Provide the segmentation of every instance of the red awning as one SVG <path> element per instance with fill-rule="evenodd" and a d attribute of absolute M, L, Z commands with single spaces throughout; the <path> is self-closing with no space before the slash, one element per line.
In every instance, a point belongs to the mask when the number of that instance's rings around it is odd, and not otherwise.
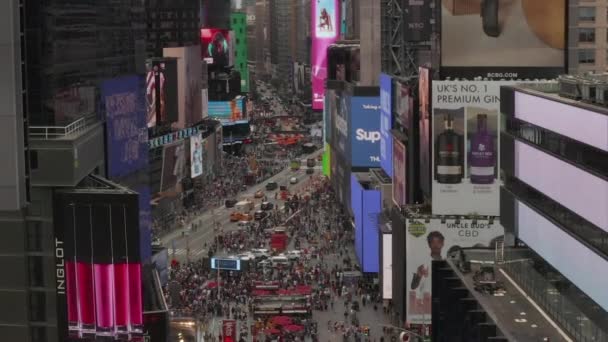
<path fill-rule="evenodd" d="M 271 319 L 272 323 L 278 325 L 287 326 L 292 325 L 293 321 L 290 317 L 286 316 L 276 316 Z"/>
<path fill-rule="evenodd" d="M 288 325 L 284 326 L 284 329 L 290 332 L 299 332 L 304 330 L 304 326 L 300 325 Z"/>

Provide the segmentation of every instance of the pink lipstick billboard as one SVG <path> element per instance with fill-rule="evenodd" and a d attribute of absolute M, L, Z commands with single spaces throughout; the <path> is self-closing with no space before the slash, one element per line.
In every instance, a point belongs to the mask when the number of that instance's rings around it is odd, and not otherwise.
<path fill-rule="evenodd" d="M 312 20 L 312 54 L 311 58 L 312 70 L 311 75 L 312 79 L 313 97 L 312 106 L 313 110 L 322 110 L 324 103 L 324 85 L 327 74 L 327 47 L 339 38 L 340 28 L 340 16 L 338 0 L 312 0 L 312 12 L 311 16 Z"/>

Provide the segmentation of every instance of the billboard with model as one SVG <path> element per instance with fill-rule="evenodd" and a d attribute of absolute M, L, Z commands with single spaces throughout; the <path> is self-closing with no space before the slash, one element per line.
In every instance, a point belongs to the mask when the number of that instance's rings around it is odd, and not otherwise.
<path fill-rule="evenodd" d="M 201 58 L 209 65 L 214 65 L 222 67 L 228 66 L 230 62 L 230 31 L 226 29 L 210 28 L 203 28 L 200 30 L 201 48 Z"/>
<path fill-rule="evenodd" d="M 317 0 L 311 1 L 312 41 L 311 55 L 312 73 L 312 85 L 313 95 L 312 110 L 322 110 L 324 103 L 324 83 L 327 76 L 327 47 L 339 38 L 340 28 L 339 20 L 340 14 L 339 0 Z"/>
<path fill-rule="evenodd" d="M 504 235 L 504 228 L 497 222 L 482 221 L 462 220 L 458 223 L 433 219 L 428 222 L 409 219 L 406 224 L 406 248 L 407 252 L 406 269 L 406 321 L 410 324 L 431 324 L 432 314 L 431 308 L 432 288 L 432 274 L 431 269 L 433 260 L 444 260 L 447 254 L 460 248 L 473 247 L 493 247 L 497 238 Z"/>
<path fill-rule="evenodd" d="M 203 174 L 203 144 L 201 134 L 201 132 L 190 137 L 190 151 L 191 173 L 191 178 L 195 178 Z"/>
<path fill-rule="evenodd" d="M 407 204 L 407 190 L 406 185 L 407 173 L 406 169 L 407 153 L 407 149 L 403 142 L 394 137 L 393 148 L 393 167 L 394 171 L 393 174 L 392 191 L 393 201 L 398 207 Z"/>
<path fill-rule="evenodd" d="M 392 79 L 389 75 L 381 73 L 380 78 L 380 114 L 381 118 L 380 125 L 380 133 L 381 137 L 380 144 L 380 164 L 383 170 L 391 177 L 393 176 L 392 156 L 393 144 L 393 140 L 391 132 L 392 126 Z"/>
<path fill-rule="evenodd" d="M 163 53 L 164 57 L 172 57 L 177 59 L 177 66 L 178 86 L 177 90 L 178 100 L 178 119 L 174 127 L 180 129 L 189 127 L 203 118 L 202 111 L 202 101 L 201 97 L 202 81 L 200 76 L 202 72 L 199 50 L 197 46 L 190 46 L 186 47 L 164 48 Z"/>
<path fill-rule="evenodd" d="M 146 62 L 146 83 L 145 87 L 146 91 L 147 125 L 149 128 L 159 125 L 165 125 L 173 122 L 177 120 L 178 109 L 177 92 L 177 61 L 174 59 L 151 59 Z"/>
<path fill-rule="evenodd" d="M 380 167 L 380 142 L 381 138 L 380 129 L 380 99 L 377 95 L 372 97 L 354 96 L 346 98 L 350 98 L 349 124 L 349 129 L 351 133 L 351 149 L 346 152 L 351 154 L 351 163 L 353 167 Z"/>
<path fill-rule="evenodd" d="M 101 194 L 97 188 L 92 193 L 83 189 L 60 191 L 55 194 L 55 244 L 57 311 L 59 340 L 63 341 L 71 339 L 94 339 L 98 336 L 123 337 L 128 340 L 140 337 L 143 331 L 143 317 L 141 263 L 139 244 L 138 205 L 137 194 L 123 188 L 114 192 L 110 190 Z"/>
<path fill-rule="evenodd" d="M 209 117 L 217 119 L 224 120 L 234 121 L 243 119 L 244 105 L 245 104 L 243 96 L 239 96 L 230 101 L 208 101 L 208 109 Z"/>
<path fill-rule="evenodd" d="M 165 145 L 163 148 L 163 159 L 160 192 L 175 190 L 177 184 L 184 178 L 186 163 L 184 140 L 181 141 L 170 145 Z"/>
<path fill-rule="evenodd" d="M 145 102 L 143 90 L 143 79 L 138 76 L 126 76 L 103 81 L 100 86 L 100 96 L 105 109 L 107 148 L 108 177 L 114 179 L 122 177 L 147 167 L 148 161 L 148 152 Z"/>
<path fill-rule="evenodd" d="M 431 90 L 430 69 L 421 67 L 419 70 L 419 82 L 418 86 L 419 106 L 419 119 L 418 123 L 419 133 L 419 147 L 420 177 L 419 181 L 422 194 L 425 199 L 430 199 L 432 194 L 431 187 L 431 164 L 432 166 L 431 157 L 431 128 L 432 118 L 430 114 L 431 109 L 429 100 L 430 98 Z"/>
<path fill-rule="evenodd" d="M 433 177 L 432 202 L 433 214 L 448 215 L 465 215 L 469 214 L 499 216 L 499 193 L 500 181 L 497 176 L 500 166 L 498 133 L 500 129 L 499 111 L 500 107 L 500 85 L 516 84 L 514 81 L 435 81 L 433 85 L 433 123 L 432 127 L 433 161 Z"/>
<path fill-rule="evenodd" d="M 565 72 L 565 50 L 566 0 L 517 0 L 505 2 L 494 0 L 486 0 L 476 1 L 482 5 L 474 6 L 464 1 L 442 0 L 441 17 L 441 77 L 465 78 L 470 79 L 477 77 L 496 79 L 552 78 Z"/>

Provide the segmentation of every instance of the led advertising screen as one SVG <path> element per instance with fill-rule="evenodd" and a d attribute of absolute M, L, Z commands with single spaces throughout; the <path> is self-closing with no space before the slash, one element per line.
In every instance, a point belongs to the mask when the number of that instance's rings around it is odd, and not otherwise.
<path fill-rule="evenodd" d="M 201 58 L 209 65 L 214 65 L 224 67 L 229 65 L 230 61 L 230 31 L 226 29 L 208 28 L 203 28 L 200 30 L 201 50 Z"/>
<path fill-rule="evenodd" d="M 331 178 L 331 148 L 329 144 L 325 144 L 324 152 L 323 156 L 322 167 L 323 175 L 324 175 Z"/>
<path fill-rule="evenodd" d="M 177 184 L 184 178 L 185 174 L 186 161 L 184 141 L 168 145 L 163 146 L 163 159 L 161 181 L 161 185 L 160 189 L 162 192 L 166 191 L 175 190 Z"/>
<path fill-rule="evenodd" d="M 381 211 L 381 192 L 378 190 L 364 190 L 362 194 L 362 205 L 363 237 L 363 252 L 362 263 L 361 263 L 363 272 L 368 272 L 375 273 L 379 272 L 380 265 L 379 244 L 379 236 L 378 217 Z"/>
<path fill-rule="evenodd" d="M 400 141 L 396 138 L 394 138 L 393 147 L 393 170 L 394 168 L 392 187 L 392 198 L 395 205 L 400 206 L 407 204 L 407 190 L 406 185 L 407 173 L 406 169 L 407 153 L 407 149 L 403 142 Z"/>
<path fill-rule="evenodd" d="M 333 147 L 342 157 L 346 157 L 348 140 L 349 139 L 348 130 L 349 130 L 348 123 L 348 109 L 351 102 L 346 99 L 348 99 L 341 90 L 335 90 L 327 94 L 331 96 L 329 100 L 332 104 L 330 108 L 330 119 L 332 129 L 330 141 Z"/>
<path fill-rule="evenodd" d="M 431 88 L 430 71 L 426 68 L 419 68 L 419 87 L 418 91 L 419 101 L 419 120 L 418 124 L 419 132 L 419 147 L 420 177 L 420 188 L 425 199 L 430 199 L 432 194 L 431 185 L 431 154 L 431 130 L 432 118 L 430 115 L 430 86 Z"/>
<path fill-rule="evenodd" d="M 146 123 L 146 114 L 143 90 L 143 79 L 138 76 L 127 76 L 103 81 L 100 86 L 100 95 L 105 108 L 108 174 L 109 178 L 116 179 L 147 167 L 148 161 L 148 135 Z"/>
<path fill-rule="evenodd" d="M 608 293 L 605 289 L 608 285 L 608 274 L 604 272 L 595 272 L 590 276 L 590 270 L 606 270 L 608 266 L 608 261 L 596 252 L 590 249 L 559 227 L 522 202 L 517 202 L 518 237 L 539 255 L 556 269 L 606 311 L 608 308 Z M 584 260 L 584 267 L 581 267 L 581 260 Z"/>
<path fill-rule="evenodd" d="M 516 0 L 505 3 L 498 1 L 482 1 L 483 6 L 472 6 L 465 2 L 443 0 L 441 10 L 441 77 L 463 78 L 472 79 L 476 77 L 482 77 L 490 79 L 518 79 L 552 78 L 565 73 L 565 48 L 566 0 Z"/>
<path fill-rule="evenodd" d="M 141 263 L 139 245 L 138 205 L 137 194 L 121 190 L 114 193 L 104 193 L 79 190 L 74 191 L 56 192 L 55 197 L 55 244 L 57 312 L 59 340 L 64 341 L 72 338 L 79 339 L 93 339 L 103 336 L 128 340 L 141 336 L 143 329 L 143 317 Z"/>
<path fill-rule="evenodd" d="M 398 81 L 395 85 L 393 95 L 394 102 L 394 106 L 393 110 L 395 114 L 395 119 L 406 131 L 409 135 L 411 133 L 410 129 L 411 121 L 413 116 L 414 104 L 414 100 L 412 92 L 412 88 L 407 84 Z"/>
<path fill-rule="evenodd" d="M 444 260 L 448 254 L 461 248 L 472 247 L 493 247 L 497 238 L 504 235 L 504 229 L 495 219 L 491 225 L 488 221 L 477 220 L 474 224 L 472 220 L 462 220 L 458 223 L 448 221 L 444 223 L 439 219 L 431 219 L 429 223 L 419 220 L 407 220 L 406 225 L 406 248 L 407 252 L 406 269 L 406 321 L 410 324 L 431 324 L 432 316 L 431 304 L 432 292 L 432 275 L 431 268 L 433 260 Z"/>
<path fill-rule="evenodd" d="M 374 97 L 351 97 L 350 106 L 350 116 L 351 148 L 352 153 L 351 162 L 353 167 L 380 167 L 380 142 L 381 138 L 380 129 L 380 98 L 376 96 Z"/>
<path fill-rule="evenodd" d="M 151 245 L 152 243 L 151 238 L 152 222 L 151 201 L 152 197 L 150 188 L 148 184 L 142 185 L 135 188 L 138 194 L 139 214 L 140 251 L 142 261 L 145 262 L 149 260 L 152 254 Z"/>
<path fill-rule="evenodd" d="M 522 181 L 608 233 L 608 181 L 584 170 L 572 164 L 521 141 L 514 141 L 514 153 L 515 165 L 514 176 Z M 580 194 L 584 194 L 584 200 L 580 199 Z"/>
<path fill-rule="evenodd" d="M 498 133 L 500 129 L 499 111 L 500 107 L 500 85 L 514 84 L 514 81 L 435 81 L 433 85 L 433 123 L 432 127 L 433 161 L 432 206 L 433 214 L 444 215 L 465 215 L 469 214 L 499 216 L 499 192 L 500 182 L 498 178 L 499 162 L 499 148 Z"/>
<path fill-rule="evenodd" d="M 201 97 L 202 81 L 200 76 L 202 73 L 201 63 L 198 46 L 189 46 L 187 47 L 163 48 L 163 56 L 177 58 L 177 66 L 178 86 L 177 90 L 178 100 L 178 119 L 173 128 L 182 129 L 189 127 L 198 122 L 203 118 L 202 113 L 202 101 Z"/>
<path fill-rule="evenodd" d="M 392 299 L 393 288 L 392 285 L 393 280 L 392 279 L 392 234 L 383 234 L 382 237 L 382 299 Z"/>
<path fill-rule="evenodd" d="M 404 23 L 405 27 L 404 34 L 406 41 L 429 41 L 432 30 L 431 27 L 431 20 L 433 11 L 431 5 L 436 1 L 430 0 L 412 0 L 402 2 L 402 9 L 404 13 Z"/>
<path fill-rule="evenodd" d="M 355 226 L 354 231 L 355 238 L 354 239 L 355 249 L 355 253 L 361 266 L 363 258 L 363 226 L 362 207 L 363 189 L 357 178 L 355 174 L 351 174 L 350 180 L 351 196 L 351 204 Z"/>
<path fill-rule="evenodd" d="M 392 79 L 389 75 L 381 73 L 380 78 L 380 114 L 381 118 L 380 127 L 380 133 L 381 137 L 380 144 L 380 164 L 382 169 L 391 177 L 393 177 L 392 155 L 393 145 L 393 138 L 391 133 L 392 125 Z"/>
<path fill-rule="evenodd" d="M 159 125 L 163 125 L 177 121 L 178 110 L 177 91 L 178 91 L 177 76 L 177 61 L 174 59 L 165 59 L 159 60 L 155 59 L 146 61 L 146 97 L 147 119 L 147 126 L 150 128 Z"/>
<path fill-rule="evenodd" d="M 243 119 L 243 115 L 244 97 L 238 97 L 230 101 L 209 101 L 208 108 L 209 117 L 222 120 L 227 120 L 234 121 Z"/>
<path fill-rule="evenodd" d="M 201 132 L 197 134 L 190 137 L 190 154 L 191 174 L 191 178 L 195 178 L 203 174 L 203 145 Z"/>
<path fill-rule="evenodd" d="M 318 0 L 311 1 L 312 35 L 312 47 L 311 52 L 313 101 L 312 106 L 313 110 L 322 110 L 324 103 L 324 83 L 327 76 L 327 47 L 338 39 L 340 34 L 339 17 L 340 19 L 340 9 L 338 0 Z"/>

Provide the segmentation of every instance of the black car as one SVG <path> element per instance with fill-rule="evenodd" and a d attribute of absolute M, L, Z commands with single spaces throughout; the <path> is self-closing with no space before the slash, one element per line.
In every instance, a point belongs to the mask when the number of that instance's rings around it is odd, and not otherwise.
<path fill-rule="evenodd" d="M 254 213 L 254 218 L 257 222 L 258 221 L 265 219 L 269 214 L 267 212 L 260 210 L 259 210 Z"/>
<path fill-rule="evenodd" d="M 314 168 L 307 168 L 306 170 L 306 174 L 307 174 L 309 175 L 314 174 Z"/>
<path fill-rule="evenodd" d="M 262 202 L 261 206 L 261 210 L 268 211 L 268 210 L 272 210 L 274 206 L 274 204 L 270 202 Z"/>
<path fill-rule="evenodd" d="M 225 207 L 227 208 L 231 208 L 235 206 L 237 202 L 237 200 L 235 199 L 227 199 L 225 202 Z"/>
<path fill-rule="evenodd" d="M 281 191 L 286 191 L 287 190 L 287 186 L 285 185 L 281 185 L 280 188 Z"/>
<path fill-rule="evenodd" d="M 277 189 L 278 188 L 278 184 L 275 182 L 268 182 L 265 187 L 267 191 L 272 191 Z"/>

